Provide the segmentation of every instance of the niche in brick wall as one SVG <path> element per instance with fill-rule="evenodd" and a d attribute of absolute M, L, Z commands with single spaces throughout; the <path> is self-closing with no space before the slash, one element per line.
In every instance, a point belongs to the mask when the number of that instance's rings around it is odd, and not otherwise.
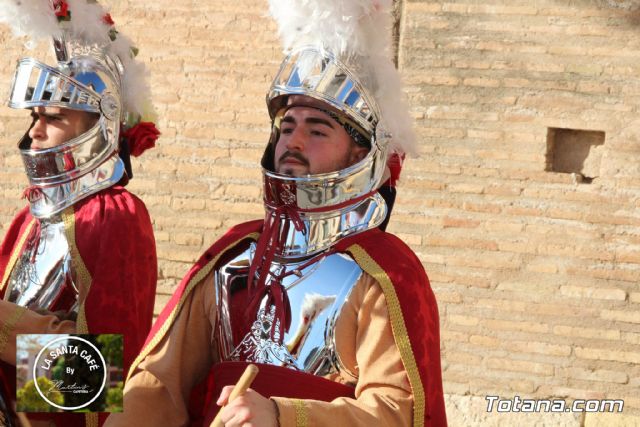
<path fill-rule="evenodd" d="M 600 172 L 600 166 L 605 138 L 605 132 L 599 131 L 558 128 L 548 128 L 547 137 L 547 159 L 546 171 L 573 174 L 577 181 L 583 183 L 591 183 L 593 179 L 598 177 Z"/>

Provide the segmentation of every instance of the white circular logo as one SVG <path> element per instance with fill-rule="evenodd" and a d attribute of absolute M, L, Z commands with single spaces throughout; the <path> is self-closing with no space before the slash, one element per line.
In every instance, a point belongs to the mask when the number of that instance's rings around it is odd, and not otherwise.
<path fill-rule="evenodd" d="M 57 408 L 65 410 L 74 410 L 83 408 L 88 406 L 99 397 L 105 387 L 107 376 L 106 362 L 97 347 L 92 343 L 84 338 L 73 336 L 62 336 L 49 341 L 40 351 L 36 357 L 33 369 L 34 384 L 39 395 L 48 403 Z M 102 377 L 101 386 L 96 390 L 90 388 L 87 384 L 83 384 L 82 378 L 74 378 L 75 368 L 66 367 L 66 373 L 75 381 L 71 384 L 66 384 L 61 381 L 55 382 L 51 390 L 43 392 L 40 388 L 37 379 L 37 368 L 48 370 L 60 355 L 73 358 L 78 357 L 87 367 L 91 375 L 101 373 Z M 46 396 L 53 390 L 63 393 L 84 394 L 88 395 L 85 402 L 75 406 L 63 406 L 52 401 Z M 53 344 L 64 341 L 66 342 L 53 346 Z M 42 357 L 47 350 L 49 351 Z"/>

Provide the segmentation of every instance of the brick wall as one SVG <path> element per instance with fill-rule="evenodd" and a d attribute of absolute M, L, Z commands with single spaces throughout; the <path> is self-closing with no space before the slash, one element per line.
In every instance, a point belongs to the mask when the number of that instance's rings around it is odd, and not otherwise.
<path fill-rule="evenodd" d="M 424 262 L 440 304 L 444 380 L 451 425 L 547 422 L 551 424 L 584 425 L 640 422 L 640 160 L 640 28 L 637 11 L 629 10 L 628 2 L 586 0 L 490 1 L 461 0 L 448 2 L 404 1 L 399 8 L 399 60 L 420 138 L 420 158 L 407 160 L 390 230 L 405 239 Z M 281 58 L 273 24 L 266 16 L 266 2 L 241 1 L 172 2 L 164 0 L 152 3 L 113 1 L 112 16 L 121 29 L 137 41 L 142 61 L 147 62 L 163 135 L 156 148 L 134 162 L 135 177 L 129 187 L 147 203 L 154 221 L 160 261 L 159 308 L 195 258 L 230 225 L 261 216 L 259 159 L 267 139 L 269 125 L 264 104 L 264 94 Z M 26 181 L 14 145 L 26 126 L 25 114 L 0 107 L 0 219 L 2 236 L 15 210 Z M 485 394 L 511 398 L 596 398 L 625 399 L 624 414 L 486 414 Z M 560 146 L 584 157 L 584 168 L 573 173 L 555 172 L 550 150 Z M 5 31 L 0 33 L 0 41 L 7 51 L 0 60 L 0 81 L 8 82 L 22 48 Z M 574 142 L 588 131 L 604 133 L 603 143 L 578 150 Z M 577 131 L 575 139 L 554 139 L 566 129 Z"/>
<path fill-rule="evenodd" d="M 458 425 L 473 421 L 496 422 L 583 422 L 579 415 L 510 418 L 486 411 L 485 395 L 570 398 L 625 398 L 625 414 L 637 414 L 640 407 L 640 307 L 639 303 L 640 261 L 640 119 L 640 28 L 631 12 L 592 1 L 495 1 L 488 3 L 464 0 L 451 2 L 409 1 L 404 4 L 400 61 L 421 139 L 421 159 L 407 162 L 405 180 L 392 229 L 410 241 L 428 271 L 441 306 L 445 390 L 449 397 L 449 415 Z M 588 154 L 600 162 L 591 183 L 580 182 L 581 174 L 548 172 L 548 128 L 605 131 L 605 142 Z"/>

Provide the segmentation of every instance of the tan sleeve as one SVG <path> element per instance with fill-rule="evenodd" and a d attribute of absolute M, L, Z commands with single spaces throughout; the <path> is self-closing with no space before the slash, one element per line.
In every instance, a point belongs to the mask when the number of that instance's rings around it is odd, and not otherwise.
<path fill-rule="evenodd" d="M 326 426 L 343 425 L 368 427 L 375 426 L 408 426 L 412 424 L 413 398 L 409 381 L 393 336 L 384 294 L 380 286 L 372 277 L 365 273 L 354 288 L 336 325 L 336 341 L 344 368 L 340 373 L 340 378 L 331 378 L 338 381 L 355 384 L 355 399 L 347 398 L 340 398 L 330 402 L 311 400 L 300 400 L 274 397 L 280 413 L 280 426 Z"/>
<path fill-rule="evenodd" d="M 170 329 L 162 340 L 144 359 L 136 368 L 124 389 L 123 412 L 113 414 L 107 419 L 105 427 L 123 426 L 186 426 L 189 420 L 188 403 L 192 388 L 206 376 L 212 363 L 212 325 L 215 319 L 208 317 L 216 312 L 210 309 L 214 302 L 213 292 L 207 292 L 206 283 L 211 283 L 210 275 L 199 283 L 188 296 Z"/>
<path fill-rule="evenodd" d="M 0 359 L 5 362 L 15 366 L 16 360 L 16 338 L 17 334 L 58 334 L 73 333 L 77 330 L 75 321 L 65 320 L 61 321 L 55 314 L 41 314 L 17 305 L 8 301 L 0 300 Z"/>

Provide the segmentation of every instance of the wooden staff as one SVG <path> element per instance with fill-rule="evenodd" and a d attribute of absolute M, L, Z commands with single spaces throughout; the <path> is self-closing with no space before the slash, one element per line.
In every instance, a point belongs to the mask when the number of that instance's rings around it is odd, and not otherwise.
<path fill-rule="evenodd" d="M 232 402 L 236 398 L 244 394 L 251 385 L 257 374 L 259 370 L 254 364 L 249 364 L 236 384 L 230 394 L 228 399 L 228 403 Z M 219 411 L 215 418 L 209 427 L 225 427 L 221 419 L 221 412 L 224 406 L 219 409 Z"/>

